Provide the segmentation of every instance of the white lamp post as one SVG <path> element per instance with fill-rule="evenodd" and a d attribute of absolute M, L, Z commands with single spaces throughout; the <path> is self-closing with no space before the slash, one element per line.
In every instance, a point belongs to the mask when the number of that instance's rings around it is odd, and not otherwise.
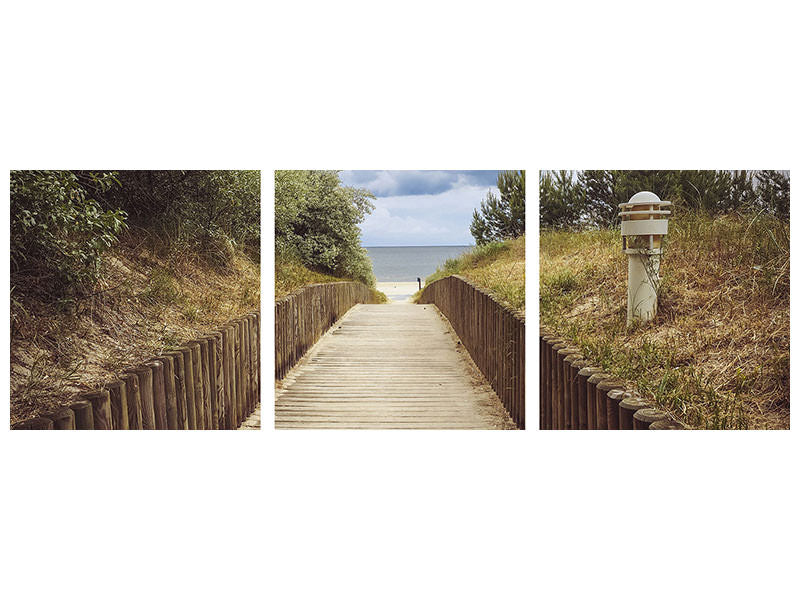
<path fill-rule="evenodd" d="M 660 200 L 656 194 L 646 191 L 635 194 L 627 203 L 619 204 L 621 220 L 621 231 L 623 238 L 623 250 L 628 256 L 628 291 L 627 324 L 637 321 L 647 322 L 654 318 L 657 308 L 657 293 L 662 239 L 667 233 L 669 211 L 664 209 L 672 202 Z"/>

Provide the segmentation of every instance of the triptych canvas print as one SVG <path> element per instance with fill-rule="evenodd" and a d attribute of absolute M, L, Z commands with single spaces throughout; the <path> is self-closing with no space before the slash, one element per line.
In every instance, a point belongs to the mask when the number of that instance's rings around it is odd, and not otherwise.
<path fill-rule="evenodd" d="M 789 428 L 789 173 L 784 171 L 538 171 L 538 193 L 526 195 L 526 171 L 376 171 L 306 170 L 228 171 L 11 171 L 11 403 L 11 429 L 126 430 L 341 429 L 484 429 L 601 430 L 782 429 Z M 529 198 L 538 211 L 539 297 L 533 304 L 538 323 L 526 332 L 526 206 Z M 274 245 L 274 272 L 262 272 L 262 187 L 274 188 L 274 208 L 263 222 Z M 532 362 L 538 381 L 526 388 L 526 367 Z M 274 365 L 263 359 L 263 348 L 274 348 Z M 274 306 L 264 306 L 262 297 L 274 298 Z"/>

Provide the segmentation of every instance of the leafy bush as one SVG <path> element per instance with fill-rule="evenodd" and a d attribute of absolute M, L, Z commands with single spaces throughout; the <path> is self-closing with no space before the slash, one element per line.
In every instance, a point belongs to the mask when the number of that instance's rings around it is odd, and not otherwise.
<path fill-rule="evenodd" d="M 18 291 L 59 299 L 70 296 L 78 290 L 95 282 L 98 277 L 102 254 L 117 240 L 117 236 L 125 227 L 126 212 L 119 210 L 103 210 L 93 196 L 107 191 L 119 183 L 114 173 L 86 173 L 79 175 L 69 171 L 12 171 L 10 188 L 11 204 L 11 269 L 12 285 Z"/>
<path fill-rule="evenodd" d="M 119 189 L 110 190 L 104 199 L 108 204 L 122 208 L 129 214 L 131 225 L 144 228 L 163 242 L 165 248 L 186 247 L 199 252 L 213 264 L 224 266 L 228 264 L 234 247 L 242 248 L 253 260 L 258 260 L 260 252 L 260 171 L 211 170 L 175 171 L 120 171 L 118 177 L 122 185 Z"/>
<path fill-rule="evenodd" d="M 275 234 L 276 256 L 295 257 L 308 267 L 338 277 L 352 279 L 374 287 L 375 281 L 371 263 L 365 249 L 361 245 L 359 224 L 375 206 L 369 201 L 375 197 L 367 190 L 342 186 L 337 171 L 275 171 Z"/>

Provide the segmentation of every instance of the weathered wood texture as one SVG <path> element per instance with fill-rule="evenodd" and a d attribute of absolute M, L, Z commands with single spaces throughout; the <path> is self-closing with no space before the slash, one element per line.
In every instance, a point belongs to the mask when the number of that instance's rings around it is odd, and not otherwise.
<path fill-rule="evenodd" d="M 624 384 L 603 372 L 600 367 L 594 366 L 567 342 L 543 328 L 539 334 L 540 359 L 539 364 L 540 379 L 539 408 L 541 429 L 635 430 L 655 429 L 682 429 L 681 425 L 670 419 L 668 414 L 653 409 L 632 390 L 626 390 Z"/>
<path fill-rule="evenodd" d="M 118 380 L 113 380 L 94 392 L 82 394 L 80 400 L 46 415 L 12 424 L 12 429 L 134 429 L 138 430 L 237 429 L 247 421 L 249 430 L 254 428 L 261 418 L 247 420 L 260 404 L 260 315 L 253 313 L 231 321 L 218 330 L 135 367 L 124 371 Z"/>
<path fill-rule="evenodd" d="M 309 352 L 278 386 L 275 410 L 275 428 L 400 429 L 511 429 L 516 427 L 492 388 L 473 364 L 463 347 L 435 306 L 396 303 L 387 305 L 359 304 L 353 307 Z"/>
<path fill-rule="evenodd" d="M 336 282 L 324 284 L 314 284 L 306 286 L 296 292 L 277 301 L 275 305 L 275 377 L 278 381 L 283 378 L 317 340 L 346 312 L 357 303 L 369 303 L 373 301 L 371 290 L 364 284 L 352 282 Z"/>
<path fill-rule="evenodd" d="M 127 393 L 126 383 L 122 380 L 117 380 L 107 383 L 104 389 L 107 389 L 110 395 L 111 410 L 112 416 L 112 429 L 129 429 L 129 419 Z"/>
<path fill-rule="evenodd" d="M 100 390 L 82 395 L 82 399 L 92 404 L 93 430 L 112 430 L 112 416 L 109 390 Z"/>
<path fill-rule="evenodd" d="M 525 321 L 524 316 L 503 306 L 489 293 L 475 286 L 459 276 L 449 276 L 428 285 L 423 291 L 420 301 L 435 304 L 450 323 L 477 366 L 486 378 L 519 428 L 525 429 Z"/>

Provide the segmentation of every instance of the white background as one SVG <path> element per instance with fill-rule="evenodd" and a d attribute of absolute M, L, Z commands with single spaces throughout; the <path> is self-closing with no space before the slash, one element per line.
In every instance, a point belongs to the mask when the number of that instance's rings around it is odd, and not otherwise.
<path fill-rule="evenodd" d="M 2 9 L 3 106 L 2 169 L 4 190 L 11 168 L 254 168 L 263 170 L 263 317 L 268 333 L 271 313 L 273 168 L 405 169 L 527 169 L 529 181 L 529 349 L 535 347 L 537 282 L 536 170 L 544 168 L 791 168 L 797 166 L 797 16 L 790 2 L 430 2 L 384 3 L 137 2 L 8 2 Z M 8 598 L 517 598 L 780 598 L 797 596 L 797 432 L 691 432 L 645 435 L 535 431 L 537 364 L 529 351 L 528 432 L 317 432 L 71 434 L 1 431 L 0 580 Z M 264 423 L 272 421 L 270 371 L 264 371 Z M 8 249 L 8 204 L 3 203 L 3 248 Z M 271 364 L 271 345 L 264 335 L 264 365 Z M 8 323 L 8 296 L 3 294 L 3 319 Z M 1 267 L 8 285 L 8 254 Z M 0 359 L 8 366 L 8 339 Z"/>

